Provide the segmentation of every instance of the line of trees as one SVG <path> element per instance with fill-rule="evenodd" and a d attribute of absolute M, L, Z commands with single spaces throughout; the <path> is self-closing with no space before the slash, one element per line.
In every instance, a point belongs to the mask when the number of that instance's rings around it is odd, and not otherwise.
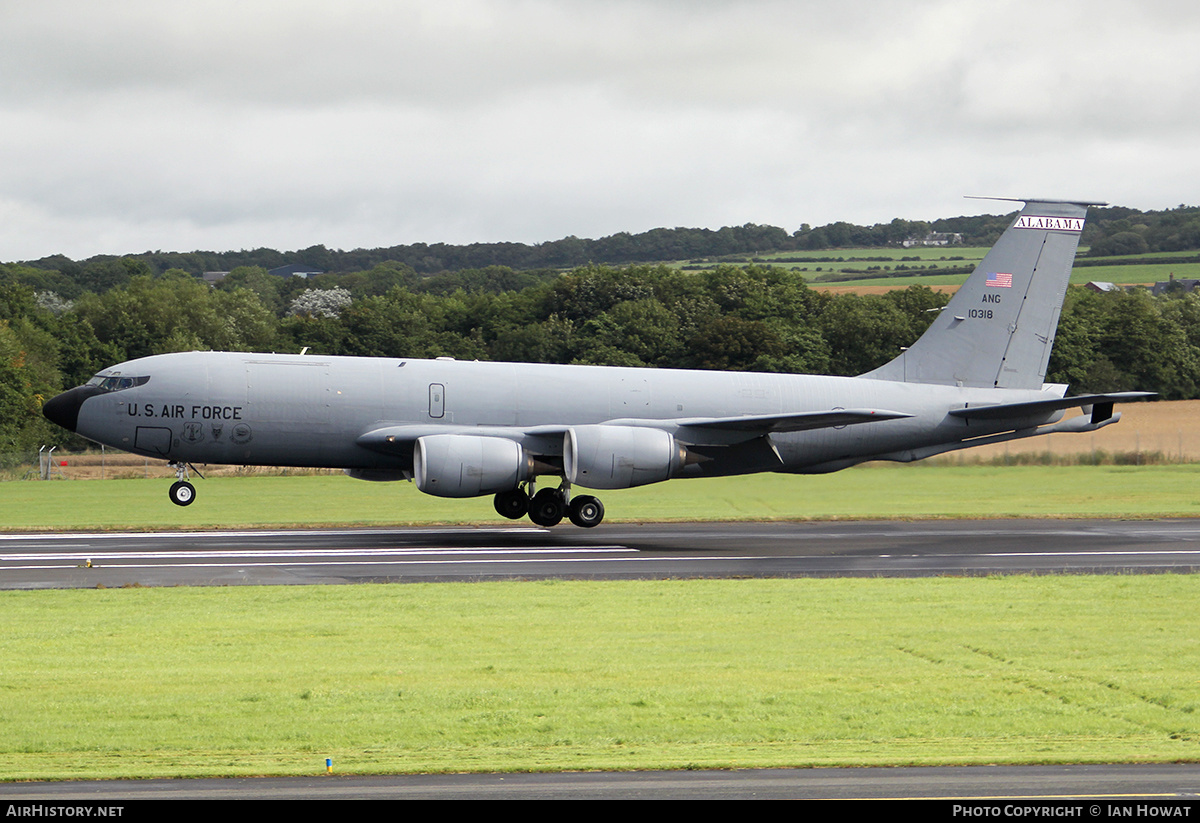
<path fill-rule="evenodd" d="M 778 251 L 896 246 L 911 237 L 922 237 L 931 231 L 961 234 L 966 245 L 990 246 L 1013 219 L 1014 214 L 952 217 L 929 222 L 898 219 L 866 227 L 841 221 L 813 228 L 806 223 L 792 233 L 775 226 L 751 224 L 714 230 L 693 228 L 658 228 L 635 234 L 623 232 L 593 240 L 573 237 L 542 243 L 408 244 L 376 249 L 330 250 L 321 244 L 289 253 L 266 248 L 233 252 L 149 252 L 122 257 L 100 256 L 77 262 L 60 255 L 27 262 L 26 267 L 43 272 L 44 287 L 73 298 L 72 290 L 100 291 L 123 284 L 138 273 L 160 274 L 175 268 L 197 276 L 205 271 L 229 271 L 242 266 L 269 269 L 298 262 L 332 274 L 365 271 L 390 263 L 401 264 L 422 275 L 504 266 L 517 271 L 544 269 L 562 270 L 586 265 L 687 260 Z M 1145 212 L 1123 207 L 1091 208 L 1081 243 L 1092 246 L 1092 256 L 1200 249 L 1200 208 L 1181 205 L 1175 209 Z"/>
<path fill-rule="evenodd" d="M 880 295 L 831 294 L 810 289 L 799 274 L 774 267 L 722 265 L 693 274 L 662 266 L 583 266 L 564 273 L 524 273 L 496 266 L 425 279 L 405 265 L 391 263 L 314 283 L 270 276 L 260 267 L 241 267 L 214 289 L 181 269 L 154 275 L 138 260 L 123 260 L 129 278 L 103 291 L 82 291 L 74 299 L 26 283 L 27 266 L 0 266 L 0 453 L 34 449 L 42 443 L 65 443 L 64 435 L 40 417 L 40 404 L 53 394 L 84 381 L 105 366 L 136 357 L 181 350 L 313 351 L 321 354 L 425 357 L 857 375 L 887 361 L 920 335 L 947 297 L 920 285 Z M 1170 399 L 1200 398 L 1200 295 L 1176 293 L 1154 298 L 1145 290 L 1099 294 L 1072 287 L 1065 303 L 1047 380 L 1069 383 L 1076 392 L 1138 389 L 1155 391 Z"/>

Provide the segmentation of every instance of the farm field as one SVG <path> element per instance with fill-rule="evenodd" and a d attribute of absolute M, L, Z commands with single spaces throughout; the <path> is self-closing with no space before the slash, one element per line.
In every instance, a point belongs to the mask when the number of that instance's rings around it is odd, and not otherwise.
<path fill-rule="evenodd" d="M 880 293 L 913 285 L 924 285 L 939 291 L 954 291 L 968 276 L 962 269 L 975 267 L 989 249 L 984 247 L 902 248 L 843 249 L 808 252 L 782 252 L 762 255 L 754 259 L 801 273 L 812 288 L 835 292 Z M 1070 282 L 1078 286 L 1093 281 L 1111 282 L 1120 285 L 1148 285 L 1174 277 L 1178 279 L 1200 279 L 1200 259 L 1194 251 L 1123 257 L 1102 258 L 1104 265 L 1089 265 L 1092 261 L 1077 258 Z M 943 273 L 932 271 L 900 275 L 893 272 L 927 267 L 958 271 Z M 892 272 L 892 276 L 872 275 L 871 267 Z M 804 258 L 804 262 L 793 262 L 792 258 Z"/>
<path fill-rule="evenodd" d="M 986 462 L 1069 462 L 1073 461 L 1092 462 L 1120 455 L 1120 461 L 1136 465 L 1157 462 L 1200 462 L 1200 400 L 1126 403 L 1115 406 L 1122 416 L 1120 421 L 1091 434 L 1062 434 L 969 449 L 934 459 L 959 464 Z M 1075 410 L 1067 412 L 1068 417 L 1079 412 Z"/>

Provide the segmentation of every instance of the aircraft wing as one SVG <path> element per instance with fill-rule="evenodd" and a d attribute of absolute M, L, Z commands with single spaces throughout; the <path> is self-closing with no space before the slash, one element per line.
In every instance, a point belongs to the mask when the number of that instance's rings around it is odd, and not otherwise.
<path fill-rule="evenodd" d="M 669 431 L 681 441 L 691 445 L 727 445 L 774 433 L 800 431 L 906 418 L 913 416 L 902 412 L 877 409 L 843 409 L 839 410 L 783 414 L 663 419 L 642 419 L 632 418 L 608 420 L 599 425 L 618 427 L 649 428 Z M 399 424 L 373 429 L 359 436 L 356 441 L 361 446 L 384 453 L 398 453 L 410 450 L 417 439 L 425 436 L 451 434 L 505 438 L 517 441 L 542 454 L 561 454 L 563 436 L 573 425 L 542 425 L 526 427 L 423 424 Z"/>
<path fill-rule="evenodd" d="M 969 407 L 949 411 L 949 415 L 966 419 L 987 420 L 1028 417 L 1060 410 L 1079 407 L 1091 407 L 1092 422 L 1096 423 L 1111 417 L 1113 403 L 1156 397 L 1157 393 L 1145 392 L 1120 392 L 1115 393 L 1083 395 L 1045 400 Z"/>
<path fill-rule="evenodd" d="M 803 431 L 912 417 L 907 413 L 877 409 L 839 409 L 826 411 L 762 415 L 749 415 L 705 418 L 699 417 L 662 420 L 624 419 L 606 421 L 605 425 L 639 426 L 668 429 L 679 435 L 698 435 L 707 430 L 754 436 L 775 433 Z"/>

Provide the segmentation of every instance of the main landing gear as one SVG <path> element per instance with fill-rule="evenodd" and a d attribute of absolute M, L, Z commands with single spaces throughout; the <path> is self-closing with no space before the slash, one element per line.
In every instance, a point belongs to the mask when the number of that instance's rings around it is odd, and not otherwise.
<path fill-rule="evenodd" d="M 195 500 L 196 492 L 194 487 L 188 480 L 188 464 L 184 463 L 168 464 L 176 470 L 177 482 L 172 484 L 169 490 L 169 496 L 172 502 L 179 506 L 188 506 Z"/>
<path fill-rule="evenodd" d="M 552 527 L 560 523 L 565 516 L 576 526 L 590 528 L 600 524 L 604 516 L 604 507 L 600 500 L 590 495 L 570 496 L 569 485 L 564 483 L 560 488 L 542 488 L 530 498 L 526 489 L 532 485 L 497 494 L 494 499 L 494 507 L 499 514 L 510 519 L 519 519 L 527 515 L 532 522 L 542 527 Z"/>

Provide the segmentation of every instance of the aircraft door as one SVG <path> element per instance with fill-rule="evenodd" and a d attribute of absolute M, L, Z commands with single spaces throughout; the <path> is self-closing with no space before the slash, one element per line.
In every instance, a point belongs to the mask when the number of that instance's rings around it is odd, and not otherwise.
<path fill-rule="evenodd" d="M 143 452 L 152 452 L 166 457 L 170 452 L 172 435 L 171 429 L 164 427 L 149 427 L 137 426 L 135 433 L 135 448 Z"/>
<path fill-rule="evenodd" d="M 439 419 L 443 417 L 445 412 L 445 392 L 443 384 L 433 383 L 429 387 L 429 417 Z"/>

